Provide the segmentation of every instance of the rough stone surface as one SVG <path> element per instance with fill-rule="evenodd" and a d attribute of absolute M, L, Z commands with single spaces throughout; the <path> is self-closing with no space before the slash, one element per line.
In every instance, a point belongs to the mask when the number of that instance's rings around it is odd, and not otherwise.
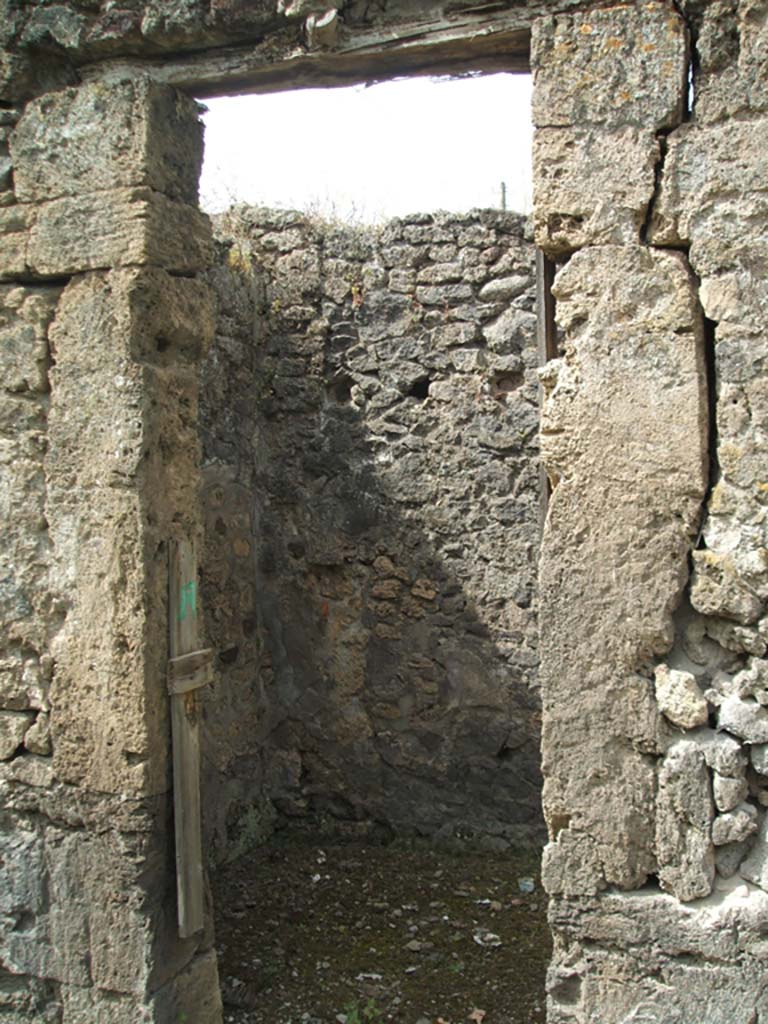
<path fill-rule="evenodd" d="M 695 109 L 697 121 L 716 122 L 767 109 L 764 72 L 768 48 L 768 9 L 764 0 L 717 0 L 711 3 L 695 6 L 700 7 L 697 28 L 697 53 L 699 64 L 696 77 Z"/>
<path fill-rule="evenodd" d="M 716 847 L 715 852 L 715 860 L 716 870 L 719 876 L 726 879 L 731 878 L 739 871 L 740 866 L 746 859 L 753 845 L 754 836 L 742 841 Z"/>
<path fill-rule="evenodd" d="M 0 711 L 0 760 L 8 760 L 14 756 L 21 746 L 26 732 L 34 720 L 34 715 L 30 713 L 14 711 Z"/>
<path fill-rule="evenodd" d="M 763 775 L 768 775 L 768 744 L 755 744 L 750 747 L 750 758 L 752 765 L 759 774 Z"/>
<path fill-rule="evenodd" d="M 537 243 L 551 254 L 568 253 L 587 244 L 629 244 L 641 241 L 655 188 L 655 172 L 662 149 L 656 133 L 678 125 L 682 119 L 687 57 L 685 25 L 670 5 L 653 2 L 558 15 L 535 22 L 532 43 L 532 64 L 535 76 L 533 119 L 537 129 L 534 138 L 534 222 Z M 658 86 L 650 95 L 644 85 L 650 74 Z"/>
<path fill-rule="evenodd" d="M 757 838 L 748 857 L 744 861 L 739 869 L 742 877 L 768 891 L 768 815 L 764 815 L 758 832 Z"/>
<path fill-rule="evenodd" d="M 112 270 L 126 263 L 159 264 L 187 272 L 207 259 L 206 220 L 178 198 L 193 198 L 201 135 L 195 105 L 164 87 L 123 85 L 62 92 L 28 109 L 13 141 L 13 194 L 0 202 L 0 243 L 13 257 L 2 265 L 7 284 L 0 287 L 0 362 L 3 372 L 0 406 L 2 538 L 0 676 L 1 788 L 0 859 L 3 865 L 0 936 L 3 977 L 0 1015 L 11 1022 L 163 1022 L 188 1014 L 211 1024 L 220 1020 L 212 956 L 197 1011 L 189 1001 L 195 985 L 161 1005 L 155 998 L 212 942 L 209 932 L 183 943 L 176 934 L 175 880 L 169 868 L 167 662 L 167 538 L 182 530 L 193 537 L 198 523 L 195 365 L 213 332 L 210 294 L 202 283 L 172 276 L 158 266 Z M 200 231 L 197 255 L 186 254 L 185 221 Z M 2 128 L 16 124 L 19 111 L 1 111 Z"/>
<path fill-rule="evenodd" d="M 559 320 L 566 333 L 565 357 L 549 365 L 543 377 L 542 454 L 554 487 L 544 539 L 539 581 L 549 614 L 540 624 L 543 660 L 545 810 L 552 836 L 562 846 L 562 828 L 589 835 L 596 845 L 606 881 L 626 889 L 639 885 L 657 868 L 654 846 L 654 756 L 659 750 L 658 728 L 643 728 L 653 717 L 620 713 L 640 665 L 672 644 L 672 612 L 687 578 L 687 557 L 705 488 L 706 417 L 701 326 L 692 281 L 681 256 L 633 247 L 589 247 L 576 254 L 558 275 L 555 286 Z M 640 478 L 656 481 L 639 502 L 629 482 Z M 640 679 L 646 701 L 653 702 L 652 682 Z M 655 396 L 664 394 L 663 414 Z"/>
<path fill-rule="evenodd" d="M 219 296 L 219 328 L 206 371 L 203 427 L 207 515 L 206 601 L 224 685 L 208 695 L 207 724 L 212 794 L 223 788 L 230 797 L 210 798 L 220 820 L 211 824 L 223 854 L 227 813 L 233 837 L 244 815 L 269 826 L 270 810 L 256 798 L 257 777 L 281 814 L 327 813 L 355 824 L 374 820 L 406 833 L 460 830 L 526 842 L 540 829 L 538 806 L 535 575 L 538 528 L 535 352 L 532 325 L 532 252 L 519 217 L 494 213 L 412 218 L 365 230 L 327 228 L 291 214 L 243 211 L 211 280 Z"/>
<path fill-rule="evenodd" d="M 660 152 L 659 142 L 651 131 L 643 132 L 632 126 L 617 128 L 611 134 L 593 132 L 587 127 L 541 127 L 534 135 L 535 224 L 537 243 L 553 254 L 566 253 L 588 244 L 626 244 L 639 241 L 654 188 L 655 168 Z"/>
<path fill-rule="evenodd" d="M 682 115 L 682 85 L 685 79 L 687 48 L 685 25 L 671 5 L 652 0 L 641 5 L 616 5 L 605 10 L 593 9 L 538 19 L 533 27 L 532 62 L 535 78 L 533 116 L 535 127 L 594 124 L 607 129 L 631 125 L 655 131 L 678 124 Z M 647 88 L 648 81 L 654 81 L 656 87 L 651 92 Z"/>
<path fill-rule="evenodd" d="M 30 233 L 24 262 L 31 271 L 42 276 L 59 276 L 114 266 L 149 265 L 180 273 L 193 273 L 204 269 L 213 257 L 208 218 L 189 205 L 173 201 L 161 194 L 146 188 L 127 188 L 75 197 L 68 196 L 39 205 Z"/>
<path fill-rule="evenodd" d="M 710 829 L 714 815 L 710 778 L 703 755 L 693 742 L 684 740 L 673 745 L 663 760 L 659 773 L 657 805 L 656 848 L 659 865 L 659 879 L 663 888 L 685 902 L 707 896 L 711 892 L 715 873 L 714 851 L 710 837 Z"/>
<path fill-rule="evenodd" d="M 722 812 L 730 811 L 743 801 L 748 793 L 748 786 L 746 778 L 730 778 L 715 772 L 713 776 L 713 793 L 717 809 Z"/>
<path fill-rule="evenodd" d="M 63 196 L 84 195 L 111 189 L 146 186 L 180 202 L 196 202 L 202 155 L 202 128 L 194 101 L 169 89 L 143 81 L 126 81 L 107 90 L 99 82 L 45 96 L 29 104 L 13 133 L 10 144 L 16 198 L 21 202 L 49 201 Z M 191 122 L 198 125 L 195 135 L 187 128 Z M 179 124 L 184 124 L 187 130 L 180 135 Z"/>
<path fill-rule="evenodd" d="M 668 668 L 667 664 L 660 664 L 655 671 L 655 691 L 660 710 L 671 723 L 685 729 L 692 729 L 706 724 L 708 719 L 708 705 L 701 692 L 694 676 L 690 673 Z"/>
<path fill-rule="evenodd" d="M 537 154 L 536 233 L 549 253 L 576 254 L 559 278 L 564 360 L 548 369 L 544 443 L 555 491 L 546 532 L 542 580 L 545 749 L 552 842 L 545 859 L 556 948 L 549 995 L 549 1024 L 692 1024 L 750 1024 L 765 1016 L 766 834 L 717 847 L 721 879 L 710 897 L 685 904 L 651 885 L 630 894 L 614 891 L 680 865 L 693 846 L 689 795 L 704 795 L 706 774 L 733 797 L 747 778 L 749 807 L 768 802 L 764 776 L 744 768 L 750 743 L 730 734 L 690 729 L 689 778 L 673 774 L 666 749 L 677 737 L 659 714 L 651 681 L 659 663 L 693 674 L 716 708 L 735 698 L 760 722 L 767 692 L 758 665 L 768 644 L 766 317 L 765 63 L 768 20 L 766 0 L 705 0 L 597 5 L 578 0 L 516 4 L 347 1 L 315 54 L 320 5 L 210 0 L 32 4 L 0 0 L 0 276 L 5 281 L 0 410 L 4 520 L 16 529 L 3 539 L 0 713 L 36 717 L 27 748 L 2 765 L 2 943 L 4 1016 L 18 1022 L 220 1021 L 209 938 L 186 945 L 174 941 L 163 755 L 133 745 L 168 741 L 154 716 L 165 658 L 163 538 L 196 524 L 194 441 L 194 360 L 202 347 L 186 324 L 201 313 L 189 284 L 165 287 L 162 268 L 187 275 L 211 257 L 205 226 L 181 200 L 190 198 L 200 131 L 190 101 L 126 83 L 126 73 L 184 82 L 188 96 L 315 80 L 360 80 L 428 67 L 436 44 L 446 68 L 463 68 L 462 47 L 496 47 L 497 60 L 523 51 L 533 19 Z M 426 400 L 419 358 L 352 366 L 352 342 L 305 336 L 306 352 L 330 354 L 309 372 L 292 346 L 279 358 L 274 399 L 292 416 L 320 380 L 334 384 L 311 415 L 327 425 L 329 446 L 352 429 L 337 407 L 387 411 L 404 401 L 456 408 L 456 377 L 498 373 L 502 391 L 520 378 L 516 338 L 531 335 L 529 307 L 461 319 L 458 308 L 503 303 L 511 267 L 483 295 L 483 260 L 457 274 L 463 248 L 484 250 L 478 225 L 435 243 L 429 266 L 410 263 L 432 228 L 421 220 L 388 245 L 390 302 L 364 328 L 401 319 L 394 296 L 423 303 L 426 317 L 452 313 L 432 339 L 454 369 L 431 365 Z M 443 601 L 442 577 L 418 560 L 444 543 L 429 536 L 412 560 L 388 558 L 381 576 L 355 552 L 331 563 L 322 543 L 294 555 L 299 583 L 319 579 L 308 606 L 321 615 L 304 627 L 325 659 L 332 625 L 350 650 L 349 625 L 336 616 L 352 599 L 334 585 L 365 566 L 371 626 L 389 627 L 378 606 L 425 608 L 424 617 L 381 643 L 398 644 Z M 239 760 L 228 797 L 251 802 L 268 768 L 291 809 L 303 814 L 302 758 L 288 753 L 263 765 Z M 230 578 L 243 585 L 250 552 L 248 483 L 221 455 L 222 521 L 242 566 Z M 237 636 L 266 636 L 257 599 L 243 590 L 243 618 L 231 620 L 229 595 L 219 605 L 220 670 L 243 671 Z M 699 310 L 669 297 L 696 291 L 709 321 L 717 449 L 707 473 L 702 409 Z M 412 424 L 399 422 L 377 454 L 408 444 L 411 476 L 417 480 L 432 448 Z M 335 280 L 329 301 L 360 314 L 379 283 Z M 649 844 L 661 756 L 668 769 L 659 798 L 671 862 L 661 865 Z M 314 299 L 284 302 L 276 295 L 293 339 L 315 320 Z M 508 431 L 486 428 L 481 441 L 491 460 L 509 456 Z M 312 494 L 313 522 L 322 522 L 325 486 L 335 502 L 340 469 Z M 688 626 L 672 623 L 693 555 Z M 292 502 L 289 479 L 269 494 L 273 523 Z M 54 759 L 29 752 L 36 744 L 51 714 Z M 271 648 L 262 666 L 278 679 L 289 656 Z M 114 267 L 141 263 L 147 275 L 130 287 Z M 694 76 L 692 116 L 683 125 L 689 55 Z M 522 615 L 507 637 L 514 651 L 527 647 Z M 713 484 L 700 538 L 697 517 L 707 475 Z M 77 726 L 104 765 L 78 756 Z M 50 158 L 67 136 L 77 126 L 59 174 Z M 471 560 L 468 589 L 481 609 L 479 569 Z M 60 321 L 49 328 L 58 293 L 71 273 Z M 31 96 L 40 96 L 14 140 L 10 131 Z M 290 259 L 298 246 L 279 230 L 276 250 Z M 654 253 L 654 245 L 685 249 L 698 281 L 685 273 L 686 253 Z M 490 615 L 486 643 L 496 641 L 502 608 Z M 346 525 L 370 532 L 370 506 Z M 255 422 L 245 403 L 232 409 L 244 429 Z M 237 743 L 269 726 L 247 719 Z M 360 678 L 331 663 L 323 679 Z M 98 359 L 77 350 L 80 335 L 100 350 Z M 260 579 L 275 580 L 268 560 L 256 563 Z M 397 348 L 402 334 L 367 340 Z M 708 859 L 704 842 L 695 851 L 702 875 Z M 235 350 L 222 366 L 249 366 Z M 331 378 L 340 365 L 363 379 Z M 258 480 L 275 452 L 265 445 Z M 104 708 L 104 737 L 91 727 Z M 116 709 L 130 717 L 118 737 Z M 365 478 L 354 494 L 371 494 Z"/>
<path fill-rule="evenodd" d="M 562 1024 L 598 1020 L 603 1024 L 689 1024 L 705 1019 L 708 1024 L 749 1024 L 756 1014 L 764 1014 L 768 1008 L 761 981 L 765 951 L 763 926 L 768 908 L 768 894 L 733 883 L 725 883 L 726 888 L 693 907 L 650 887 L 635 893 L 606 893 L 592 899 L 556 901 L 549 914 L 557 945 L 576 976 L 564 1001 L 554 985 L 548 1001 L 548 1020 Z"/>
<path fill-rule="evenodd" d="M 718 727 L 729 732 L 751 744 L 761 744 L 768 743 L 768 710 L 753 700 L 743 700 L 737 697 L 730 697 L 723 701 L 718 710 Z"/>
<path fill-rule="evenodd" d="M 739 778 L 743 777 L 748 758 L 740 743 L 733 736 L 708 729 L 699 729 L 690 733 L 687 738 L 693 742 L 702 753 L 708 766 L 721 775 L 732 778 Z"/>
<path fill-rule="evenodd" d="M 712 841 L 715 846 L 720 846 L 731 843 L 739 843 L 745 840 L 757 830 L 758 824 L 758 813 L 756 808 L 753 804 L 743 803 L 733 810 L 716 816 L 712 826 Z"/>

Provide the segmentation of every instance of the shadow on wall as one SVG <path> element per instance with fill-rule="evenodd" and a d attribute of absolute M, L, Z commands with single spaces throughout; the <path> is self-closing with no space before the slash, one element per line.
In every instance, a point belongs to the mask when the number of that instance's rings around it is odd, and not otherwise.
<path fill-rule="evenodd" d="M 420 215 L 376 229 L 328 226 L 291 214 L 240 208 L 219 222 L 219 263 L 209 276 L 221 306 L 216 341 L 204 370 L 201 404 L 205 472 L 206 546 L 203 573 L 209 640 L 218 650 L 219 673 L 205 709 L 204 804 L 213 859 L 232 858 L 287 819 L 342 820 L 352 834 L 368 832 L 374 822 L 400 834 L 476 835 L 490 848 L 541 840 L 535 591 L 538 538 L 537 413 L 533 251 L 518 215 L 487 211 L 462 216 Z"/>

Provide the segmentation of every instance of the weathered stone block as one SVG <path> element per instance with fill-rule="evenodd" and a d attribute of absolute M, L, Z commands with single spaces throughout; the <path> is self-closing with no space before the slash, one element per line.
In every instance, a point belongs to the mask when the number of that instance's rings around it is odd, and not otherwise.
<path fill-rule="evenodd" d="M 596 842 L 605 879 L 624 888 L 639 884 L 657 868 L 653 837 L 655 765 L 648 748 L 646 721 L 617 723 L 616 706 L 628 679 L 635 679 L 644 660 L 668 650 L 673 633 L 669 609 L 675 607 L 687 579 L 687 560 L 706 487 L 707 416 L 702 326 L 693 279 L 681 254 L 652 252 L 637 246 L 607 246 L 586 248 L 575 254 L 555 280 L 559 324 L 566 330 L 566 357 L 546 367 L 541 425 L 541 452 L 554 486 L 540 561 L 541 598 L 549 612 L 541 621 L 544 736 L 545 811 L 553 832 L 564 820 L 571 831 L 587 833 Z M 667 403 L 663 416 L 654 396 L 661 394 Z M 641 499 L 632 481 L 644 480 Z"/>
<path fill-rule="evenodd" d="M 702 276 L 750 267 L 757 251 L 764 253 L 768 243 L 761 234 L 755 235 L 750 228 L 757 218 L 765 215 L 768 197 L 768 118 L 746 121 L 735 120 L 723 125 L 702 126 L 695 123 L 683 125 L 670 136 L 657 202 L 654 207 L 650 236 L 655 244 L 691 244 L 690 257 L 695 270 Z"/>
<path fill-rule="evenodd" d="M 730 811 L 745 799 L 748 793 L 748 785 L 745 777 L 727 777 L 715 772 L 713 776 L 713 791 L 716 807 L 721 812 Z"/>
<path fill-rule="evenodd" d="M 98 81 L 43 96 L 29 103 L 11 138 L 16 196 L 22 202 L 36 202 L 134 186 L 146 186 L 177 200 L 194 204 L 197 200 L 197 186 L 202 160 L 202 126 L 196 101 L 174 90 L 139 78 L 107 85 Z"/>
<path fill-rule="evenodd" d="M 730 119 L 747 112 L 763 111 L 768 108 L 764 75 L 765 64 L 768 57 L 768 8 L 764 0 L 748 0 L 736 3 L 732 0 L 716 0 L 703 8 L 696 44 L 698 64 L 695 86 L 695 108 L 696 120 L 703 123 Z"/>
<path fill-rule="evenodd" d="M 24 738 L 24 746 L 30 753 L 42 756 L 47 756 L 51 754 L 50 717 L 46 711 L 40 711 L 30 728 L 26 731 Z"/>
<path fill-rule="evenodd" d="M 197 499 L 196 382 L 193 368 L 181 361 L 153 366 L 135 359 L 189 358 L 205 342 L 206 321 L 193 326 L 189 317 L 204 314 L 204 298 L 192 299 L 189 311 L 181 311 L 192 284 L 171 280 L 159 271 L 124 271 L 78 276 L 62 294 L 52 335 L 56 361 L 53 371 L 47 462 L 49 523 L 54 545 L 54 583 L 69 605 L 66 621 L 56 640 L 56 671 L 52 688 L 54 754 L 59 777 L 106 792 L 154 793 L 166 790 L 167 698 L 163 683 L 167 646 L 167 553 L 164 543 L 176 528 L 195 536 Z M 168 340 L 168 348 L 158 353 L 157 336 Z"/>
<path fill-rule="evenodd" d="M 753 844 L 752 838 L 739 842 L 717 847 L 715 851 L 715 861 L 717 874 L 724 879 L 732 878 L 737 872 L 741 864 L 748 855 Z"/>
<path fill-rule="evenodd" d="M 711 893 L 715 872 L 714 851 L 710 835 L 710 829 L 714 813 L 710 781 L 704 756 L 691 741 L 684 740 L 672 745 L 659 770 L 659 790 L 657 799 L 656 850 L 659 863 L 659 877 L 662 887 L 683 901 L 701 898 Z"/>
<path fill-rule="evenodd" d="M 177 277 L 155 267 L 149 267 L 128 272 L 123 280 L 131 319 L 131 354 L 136 361 L 165 366 L 178 362 L 194 363 L 205 356 L 214 334 L 214 307 L 212 291 L 204 281 Z"/>
<path fill-rule="evenodd" d="M 10 760 L 21 747 L 25 733 L 34 721 L 34 714 L 17 711 L 0 711 L 0 760 Z"/>
<path fill-rule="evenodd" d="M 715 846 L 721 846 L 732 843 L 739 843 L 744 841 L 758 829 L 758 814 L 757 809 L 753 804 L 743 803 L 734 809 L 716 816 L 712 824 L 712 841 Z"/>
<path fill-rule="evenodd" d="M 631 127 L 618 128 L 608 132 L 586 126 L 541 128 L 535 133 L 533 150 L 534 172 L 534 227 L 537 244 L 551 254 L 569 252 L 586 245 L 638 243 L 655 186 L 655 166 L 659 156 L 659 144 L 652 131 Z"/>
<path fill-rule="evenodd" d="M 33 650 L 43 650 L 52 612 L 48 587 L 50 548 L 45 516 L 46 488 L 43 469 L 45 434 L 29 432 L 15 439 L 0 441 L 0 533 L 3 543 L 0 553 L 0 569 L 2 581 L 0 588 L 0 615 L 4 623 L 4 640 L 28 646 Z"/>
<path fill-rule="evenodd" d="M 757 772 L 762 775 L 768 775 L 768 744 L 753 744 L 750 748 L 750 758 L 752 765 Z"/>
<path fill-rule="evenodd" d="M 708 766 L 713 770 L 726 777 L 733 778 L 742 778 L 747 762 L 747 756 L 741 744 L 732 736 L 709 729 L 703 728 L 689 734 L 686 739 L 695 743 L 697 748 L 703 755 Z"/>
<path fill-rule="evenodd" d="M 737 697 L 729 697 L 724 700 L 718 710 L 718 724 L 719 728 L 727 731 L 749 743 L 760 744 L 768 743 L 768 710 L 753 700 L 749 699 L 743 700 Z"/>
<path fill-rule="evenodd" d="M 768 891 L 768 814 L 764 814 L 755 843 L 750 853 L 741 865 L 740 870 L 741 876 L 759 886 L 764 890 Z"/>
<path fill-rule="evenodd" d="M 48 357 L 47 328 L 53 316 L 60 289 L 52 289 L 4 286 L 0 286 L 0 373 L 4 390 L 14 392 L 45 392 L 47 388 L 47 365 Z"/>
<path fill-rule="evenodd" d="M 682 117 L 687 69 L 686 27 L 682 19 L 667 3 L 653 1 L 641 4 L 613 6 L 537 19 L 533 25 L 531 61 L 535 77 L 533 116 L 536 127 L 598 124 L 611 128 L 630 125 L 655 131 L 677 125 Z M 654 82 L 653 90 L 648 89 L 648 82 Z"/>
<path fill-rule="evenodd" d="M 708 705 L 699 688 L 695 678 L 691 673 L 670 669 L 665 663 L 655 669 L 655 690 L 660 710 L 670 722 L 684 729 L 692 729 L 707 723 L 708 717 Z"/>
<path fill-rule="evenodd" d="M 753 624 L 761 617 L 764 602 L 740 579 L 734 561 L 725 555 L 719 555 L 716 551 L 702 550 L 693 553 L 694 569 L 691 591 L 691 603 L 695 609 L 705 615 L 716 616 L 734 620 L 743 625 Z"/>
<path fill-rule="evenodd" d="M 26 262 L 32 271 L 41 275 L 67 275 L 93 269 L 137 265 L 155 265 L 171 271 L 189 273 L 201 270 L 211 262 L 212 246 L 208 218 L 193 207 L 170 200 L 162 194 L 146 188 L 130 188 L 59 199 L 40 205 L 29 235 Z"/>

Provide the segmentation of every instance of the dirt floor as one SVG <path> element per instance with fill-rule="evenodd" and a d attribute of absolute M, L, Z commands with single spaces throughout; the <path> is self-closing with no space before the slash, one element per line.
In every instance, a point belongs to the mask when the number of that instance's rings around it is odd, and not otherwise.
<path fill-rule="evenodd" d="M 544 975 L 551 948 L 535 857 L 450 850 L 425 844 L 312 843 L 293 838 L 273 842 L 218 872 L 214 884 L 217 941 L 225 1006 L 224 1019 L 229 1024 L 429 1024 L 537 1024 L 544 1021 Z"/>

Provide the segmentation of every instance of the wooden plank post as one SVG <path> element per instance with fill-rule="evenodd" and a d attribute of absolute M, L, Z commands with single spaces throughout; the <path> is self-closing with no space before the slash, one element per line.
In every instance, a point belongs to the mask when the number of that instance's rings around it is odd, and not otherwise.
<path fill-rule="evenodd" d="M 190 540 L 172 540 L 169 545 L 169 586 L 170 658 L 167 682 L 171 705 L 174 797 L 174 815 L 179 935 L 184 938 L 199 932 L 204 924 L 202 852 L 200 798 L 200 748 L 199 733 L 200 701 L 199 688 L 211 680 L 213 651 L 199 649 L 199 611 L 196 549 Z"/>
<path fill-rule="evenodd" d="M 557 265 L 540 249 L 536 248 L 536 306 L 538 363 L 540 367 L 558 356 L 555 314 L 555 302 L 552 290 Z M 540 500 L 540 530 L 542 534 L 547 514 L 551 488 L 544 466 L 540 461 L 539 468 Z M 542 401 L 542 391 L 540 386 L 539 393 L 540 405 Z"/>

